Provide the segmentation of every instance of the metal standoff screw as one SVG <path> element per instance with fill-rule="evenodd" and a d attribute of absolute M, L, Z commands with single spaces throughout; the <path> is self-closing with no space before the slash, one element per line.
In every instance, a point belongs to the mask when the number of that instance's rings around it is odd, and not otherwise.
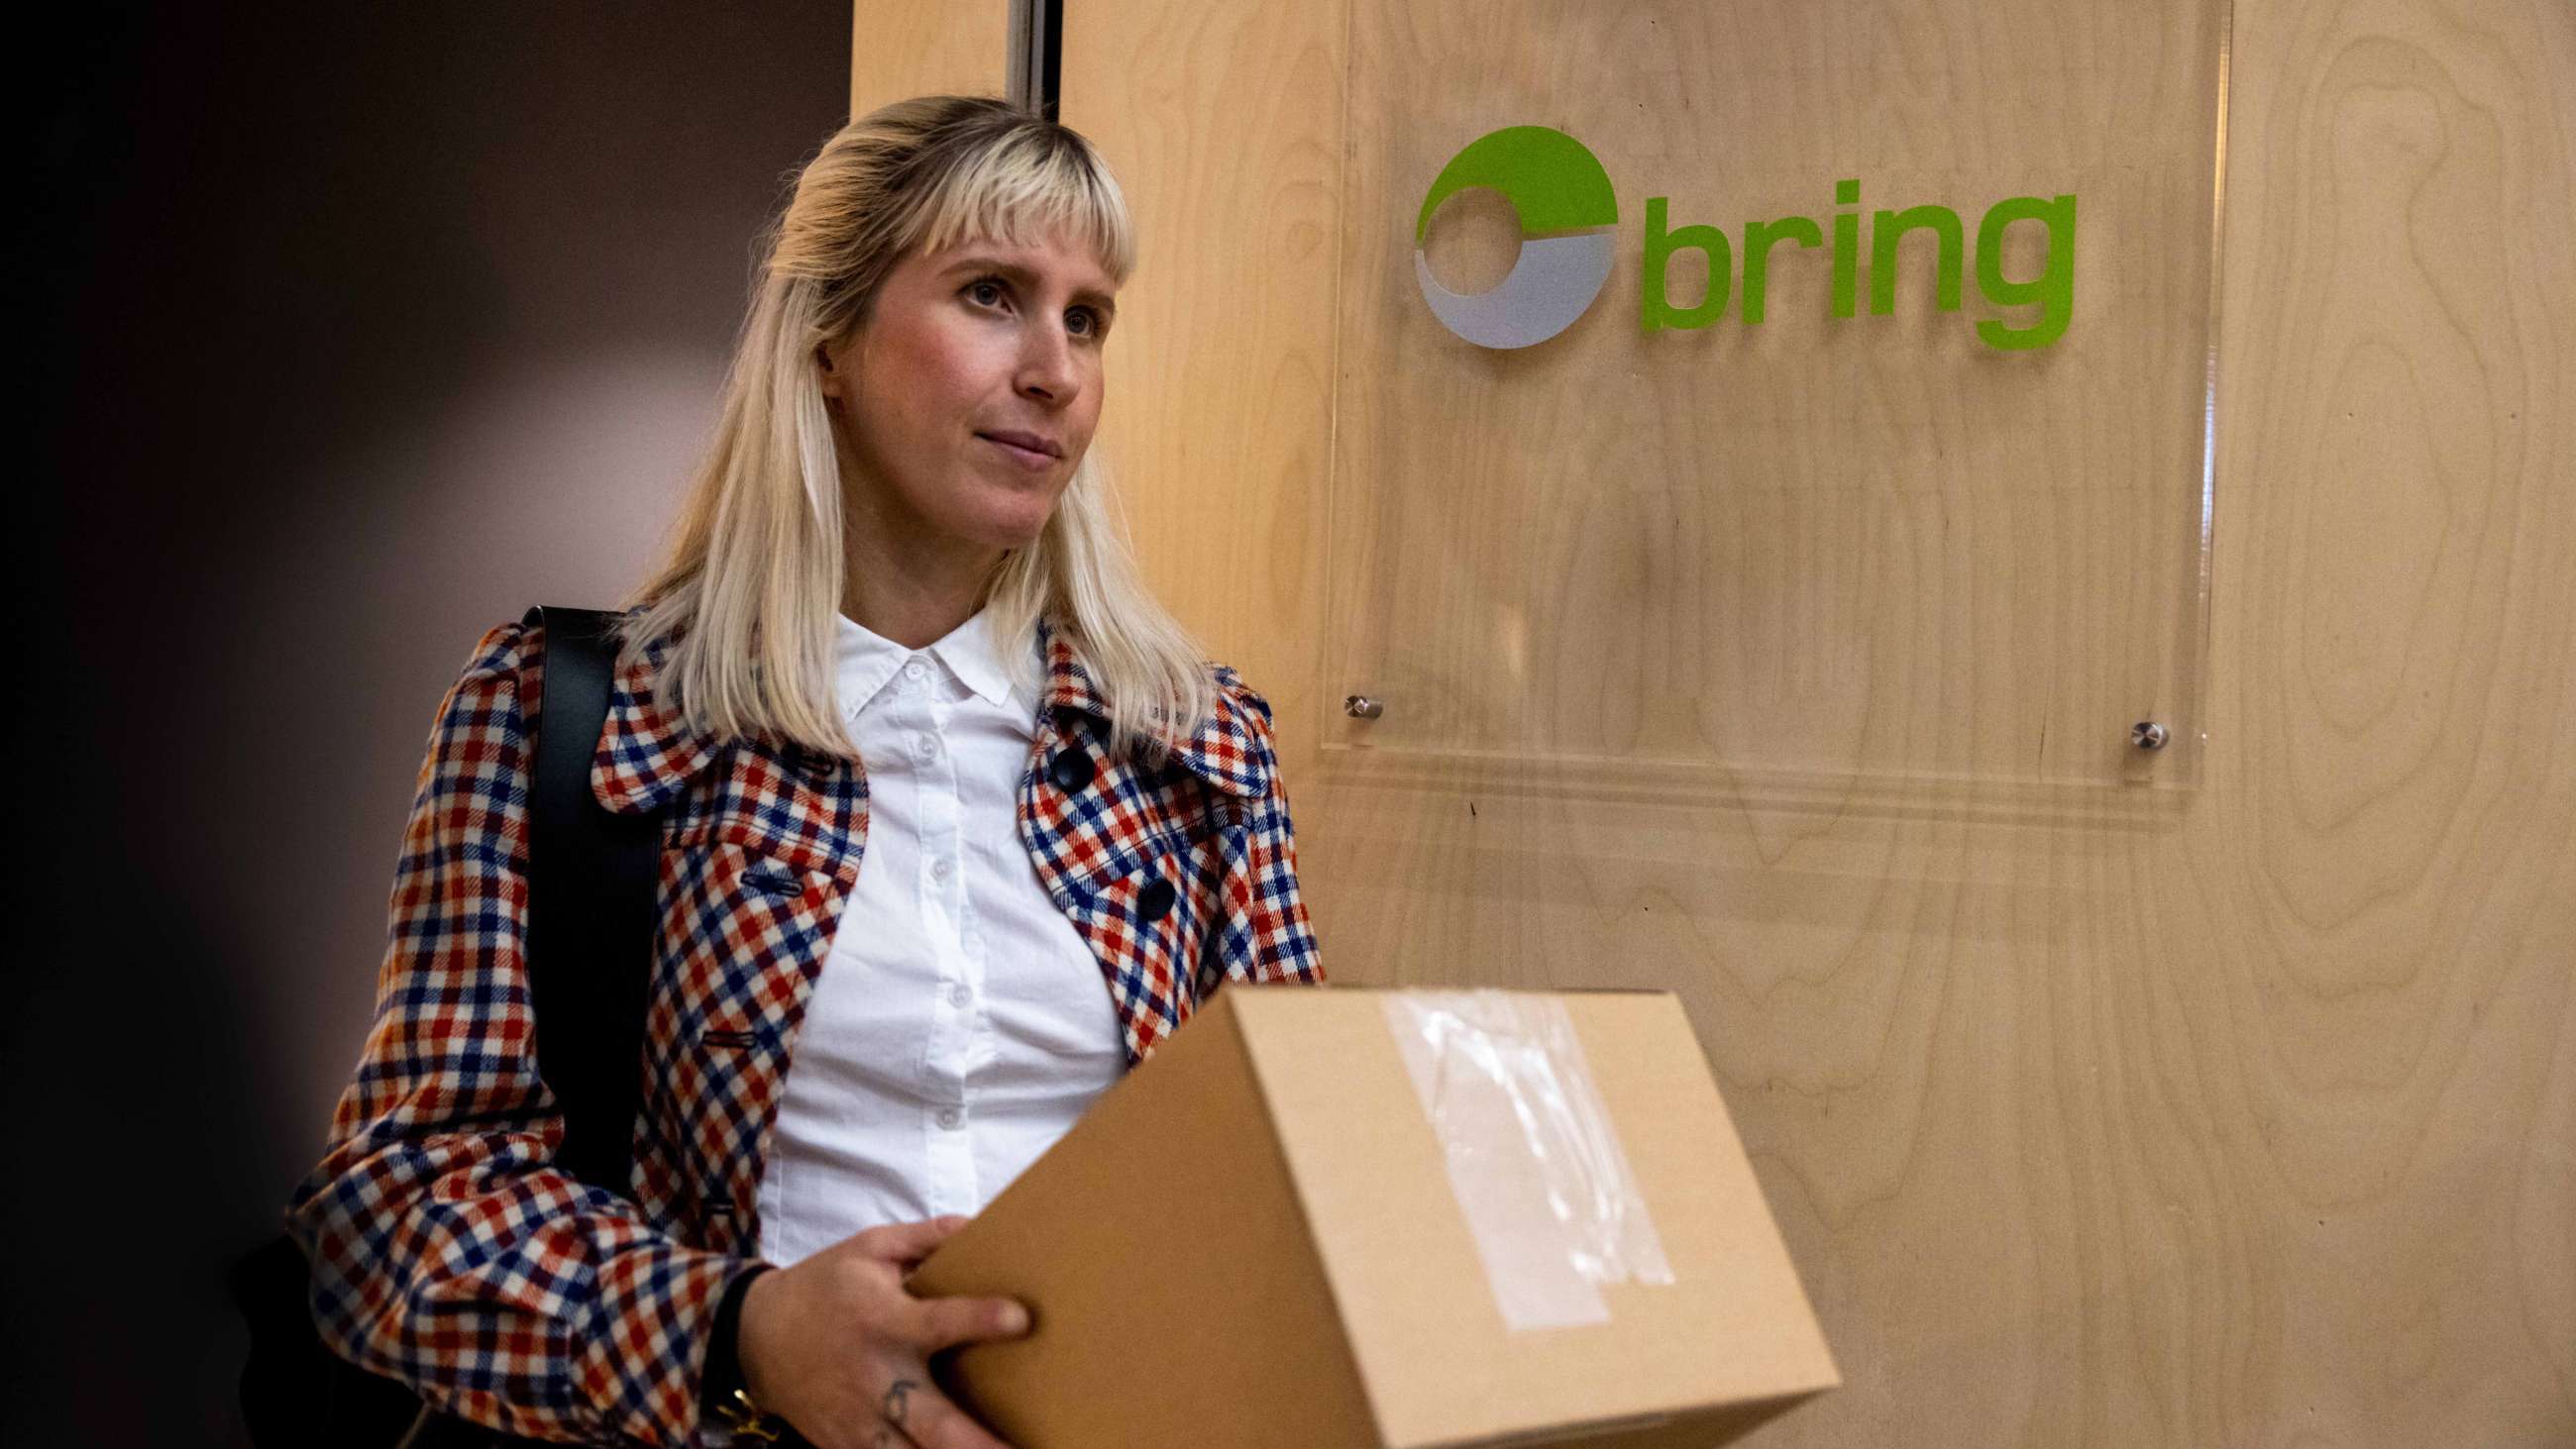
<path fill-rule="evenodd" d="M 2169 742 L 2169 732 L 2163 724 L 2151 721 L 2142 721 L 2132 726 L 2131 741 L 2136 748 L 2149 751 L 2159 750 Z"/>
<path fill-rule="evenodd" d="M 1346 697 L 1344 705 L 1345 714 L 1350 717 L 1360 719 L 1375 719 L 1381 716 L 1383 707 L 1381 703 L 1365 696 L 1354 695 Z"/>

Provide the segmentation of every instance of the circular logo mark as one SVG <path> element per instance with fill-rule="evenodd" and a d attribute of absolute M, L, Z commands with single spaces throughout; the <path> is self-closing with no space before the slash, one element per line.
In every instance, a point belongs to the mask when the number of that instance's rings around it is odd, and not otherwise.
<path fill-rule="evenodd" d="M 1527 347 L 1557 335 L 1579 318 L 1598 295 L 1611 269 L 1614 237 L 1604 229 L 1617 223 L 1616 199 L 1605 170 L 1589 150 L 1569 135 L 1544 126 L 1517 126 L 1494 131 L 1469 144 L 1446 165 L 1424 198 L 1417 224 L 1417 275 L 1424 299 L 1439 320 L 1462 339 L 1490 349 Z M 1495 288 L 1469 296 L 1451 292 L 1434 277 L 1423 249 L 1434 212 L 1454 193 L 1474 186 L 1495 189 L 1511 203 L 1520 221 L 1523 245 L 1510 273 Z"/>

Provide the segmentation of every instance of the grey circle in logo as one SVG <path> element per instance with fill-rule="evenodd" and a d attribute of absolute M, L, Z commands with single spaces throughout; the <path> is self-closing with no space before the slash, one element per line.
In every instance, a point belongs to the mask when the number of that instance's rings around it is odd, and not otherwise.
<path fill-rule="evenodd" d="M 1581 142 L 1549 127 L 1525 126 L 1497 130 L 1471 143 L 1448 163 L 1427 193 L 1417 219 L 1416 275 L 1423 297 L 1435 316 L 1456 335 L 1476 345 L 1497 349 L 1523 348 L 1560 334 L 1588 309 L 1605 283 L 1612 266 L 1616 200 L 1605 170 Z M 1522 248 L 1509 274 L 1494 288 L 1470 295 L 1450 291 L 1432 274 L 1424 247 L 1433 214 L 1448 197 L 1473 186 L 1495 189 L 1510 202 L 1521 224 Z"/>

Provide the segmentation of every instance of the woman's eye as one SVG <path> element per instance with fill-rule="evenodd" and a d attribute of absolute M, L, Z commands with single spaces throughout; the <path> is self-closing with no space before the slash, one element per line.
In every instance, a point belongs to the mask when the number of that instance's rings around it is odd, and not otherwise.
<path fill-rule="evenodd" d="M 1067 314 L 1068 329 L 1076 336 L 1087 337 L 1096 335 L 1099 329 L 1099 322 L 1096 314 L 1087 308 L 1078 308 Z"/>
<path fill-rule="evenodd" d="M 999 283 L 991 280 L 980 280 L 969 285 L 968 294 L 978 305 L 991 306 L 999 304 L 1003 297 L 1003 290 Z"/>

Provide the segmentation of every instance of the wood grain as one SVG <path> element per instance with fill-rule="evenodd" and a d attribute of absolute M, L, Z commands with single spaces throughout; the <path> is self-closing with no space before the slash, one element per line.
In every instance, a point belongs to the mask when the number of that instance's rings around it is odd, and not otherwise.
<path fill-rule="evenodd" d="M 1279 701 L 1308 893 L 1331 970 L 1342 981 L 1664 985 L 1685 999 L 1846 1373 L 1848 1387 L 1754 1435 L 1762 1446 L 2528 1446 L 2576 1443 L 2576 488 L 2576 13 L 2558 0 L 2242 0 L 2234 6 L 2214 563 L 2205 667 L 2187 669 L 2207 743 L 2194 790 L 2065 789 L 2101 762 L 2034 749 L 2034 719 L 2094 730 L 2141 656 L 2094 657 L 2120 617 L 2159 617 L 2161 557 L 2102 545 L 2131 495 L 2083 486 L 2099 459 L 2164 446 L 2135 429 L 1970 439 L 1973 392 L 1782 330 L 1755 349 L 1816 387 L 1868 382 L 1857 417 L 1816 402 L 1710 446 L 1779 449 L 1808 467 L 1891 437 L 1907 407 L 1933 426 L 1932 482 L 1692 497 L 1633 481 L 1697 456 L 1614 416 L 1700 395 L 1658 373 L 1584 411 L 1549 403 L 1544 359 L 1479 392 L 1388 375 L 1385 351 L 1421 327 L 1383 276 L 1379 170 L 1462 140 L 1373 134 L 1397 53 L 1468 66 L 1532 120 L 1608 136 L 1621 106 L 1664 117 L 1817 53 L 1867 54 L 1881 87 L 1736 118 L 1730 151 L 1827 184 L 1837 147 L 1883 143 L 1934 191 L 1934 155 L 2081 166 L 2162 113 L 2191 59 L 2148 34 L 2209 43 L 2205 7 L 1822 3 L 1691 6 L 1697 38 L 1631 37 L 1623 63 L 1570 67 L 1585 25 L 1638 26 L 1665 6 L 1217 3 L 1093 5 L 1069 13 L 1066 115 L 1103 139 L 1147 219 L 1148 265 L 1124 298 L 1112 430 L 1150 569 L 1211 643 Z M 1408 567 L 1446 586 L 1535 597 L 1519 635 L 1345 638 L 1347 577 L 1384 593 L 1417 577 L 1366 556 L 1441 524 L 1456 540 Z M 1480 759 L 1332 749 L 1342 658 L 1428 649 L 1442 739 L 1489 742 Z M 1483 495 L 1405 496 L 1355 472 L 1517 427 L 1559 471 Z M 1753 767 L 1728 767 L 1726 709 L 1781 723 Z M 1552 612 L 1538 587 L 1590 566 L 1627 581 Z M 1762 688 L 1732 703 L 1646 685 L 1727 670 Z M 2033 712 L 2006 673 L 2026 664 L 2072 692 Z M 1858 808 L 1837 762 L 1901 778 Z M 1480 692 L 1519 642 L 1522 693 Z M 1671 774 L 1600 769 L 1603 741 Z M 1965 527 L 1989 540 L 1962 560 L 1941 540 Z M 1998 95 L 2030 112 L 2011 126 L 1980 108 Z M 1671 122 L 1675 160 L 1705 142 Z"/>
<path fill-rule="evenodd" d="M 1124 480 L 1130 528 L 1149 580 L 1193 629 L 1269 698 L 1296 751 L 1312 749 L 1320 639 L 1312 627 L 1279 628 L 1279 620 L 1307 618 L 1321 587 L 1329 465 L 1342 160 L 1343 32 L 1331 9 L 1174 1 L 1067 11 L 1062 115 L 1098 145 L 1126 186 L 1141 234 L 1140 272 L 1123 294 L 1108 355 L 1109 399 L 1094 450 Z"/>
<path fill-rule="evenodd" d="M 887 0 L 854 0 L 852 33 L 851 114 L 863 115 L 893 101 L 928 94 L 1003 95 L 1009 90 L 1009 0 L 934 0 L 930 3 L 891 3 Z"/>
<path fill-rule="evenodd" d="M 1354 11 L 1344 331 L 1326 617 L 1335 678 L 1387 702 L 1384 720 L 1329 724 L 1334 745 L 1557 760 L 1844 775 L 1873 794 L 1925 777 L 2124 783 L 2132 723 L 2159 718 L 2180 735 L 2154 778 L 2187 783 L 2197 768 L 2205 368 L 2221 5 L 1963 3 L 1888 14 L 1882 6 L 1534 5 L 1499 27 L 1482 6 L 1368 4 Z M 1623 199 L 1614 270 L 1601 298 L 1567 335 L 1521 352 L 1486 352 L 1452 337 L 1421 305 L 1412 271 L 1414 203 L 1452 151 L 1491 128 L 1544 118 L 1600 155 Z M 1949 205 L 1972 239 L 1985 208 L 2006 196 L 2077 194 L 2075 322 L 2054 347 L 2000 352 L 1977 338 L 1973 319 L 2011 315 L 1966 286 L 1962 311 L 1934 309 L 1927 242 L 1898 257 L 1894 316 L 1829 317 L 1826 250 L 1772 254 L 1765 320 L 1750 317 L 1750 222 L 1800 215 L 1830 228 L 1838 179 L 1858 182 L 1857 225 L 1884 206 Z M 1647 197 L 1668 197 L 1672 225 L 1711 224 L 1735 240 L 1728 311 L 1706 330 L 1644 332 L 1637 319 Z"/>

